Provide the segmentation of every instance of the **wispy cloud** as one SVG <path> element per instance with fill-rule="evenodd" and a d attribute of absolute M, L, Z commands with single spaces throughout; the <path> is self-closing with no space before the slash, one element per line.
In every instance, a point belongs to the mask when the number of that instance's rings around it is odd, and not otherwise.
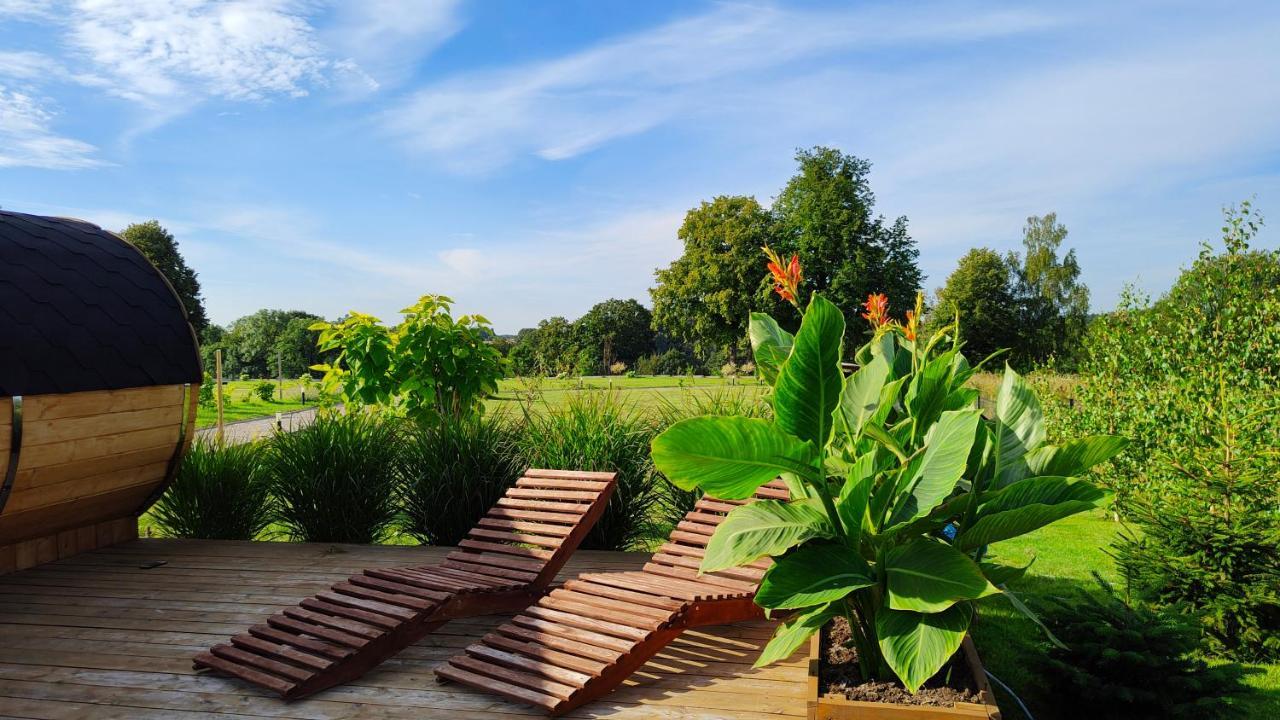
<path fill-rule="evenodd" d="M 103 164 L 94 156 L 97 148 L 87 143 L 58 135 L 50 128 L 56 113 L 39 100 L 27 94 L 0 84 L 0 167 L 31 167 L 62 170 L 90 168 Z"/>
<path fill-rule="evenodd" d="M 1023 33 L 1053 26 L 1055 18 L 1031 11 L 977 11 L 945 5 L 932 5 L 905 12 L 875 8 L 867 10 L 799 11 L 767 5 L 730 5 L 551 60 L 501 70 L 458 76 L 414 93 L 383 116 L 386 129 L 414 149 L 438 156 L 460 168 L 492 168 L 528 152 L 552 161 L 575 156 L 611 140 L 648 130 L 679 116 L 712 107 L 781 66 L 820 55 L 869 50 L 897 44 L 946 44 Z"/>
<path fill-rule="evenodd" d="M 363 0 L 339 4 L 321 34 L 324 41 L 338 55 L 350 59 L 365 82 L 365 89 L 372 90 L 402 82 L 411 74 L 416 64 L 463 27 L 459 0 Z"/>

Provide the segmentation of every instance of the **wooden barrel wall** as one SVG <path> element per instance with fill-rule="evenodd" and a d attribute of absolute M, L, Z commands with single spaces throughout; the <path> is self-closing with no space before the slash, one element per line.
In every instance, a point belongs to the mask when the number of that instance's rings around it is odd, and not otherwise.
<path fill-rule="evenodd" d="M 194 424 L 195 394 L 189 391 L 184 423 L 183 385 L 140 388 L 26 397 L 23 401 L 22 440 L 15 480 L 0 517 L 0 546 L 55 533 L 71 528 L 139 513 L 167 479 L 181 439 L 185 444 L 191 434 L 182 430 Z M 0 446 L 8 462 L 9 426 L 0 426 L 5 436 Z"/>
<path fill-rule="evenodd" d="M 117 236 L 83 221 L 23 214 L 0 210 L 0 484 L 0 574 L 137 537 L 137 518 L 158 497 L 171 478 L 193 434 L 201 371 L 197 341 L 179 297 L 163 275 L 134 247 Z"/>

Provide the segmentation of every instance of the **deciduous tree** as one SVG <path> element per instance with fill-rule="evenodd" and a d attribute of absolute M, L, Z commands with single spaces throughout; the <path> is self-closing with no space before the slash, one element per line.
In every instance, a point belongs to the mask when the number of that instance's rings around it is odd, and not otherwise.
<path fill-rule="evenodd" d="M 208 322 L 197 274 L 187 264 L 178 248 L 175 237 L 154 219 L 146 222 L 131 224 L 120 233 L 121 237 L 137 248 L 155 265 L 174 288 L 182 302 L 191 324 L 199 337 L 203 332 Z"/>

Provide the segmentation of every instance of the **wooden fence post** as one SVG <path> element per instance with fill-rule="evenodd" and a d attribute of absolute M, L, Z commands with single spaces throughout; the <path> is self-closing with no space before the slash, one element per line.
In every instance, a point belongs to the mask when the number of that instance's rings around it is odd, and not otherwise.
<path fill-rule="evenodd" d="M 222 363 L 222 350 L 218 348 L 215 352 L 215 369 L 216 373 L 215 392 L 215 396 L 217 416 L 217 425 L 216 436 L 219 443 L 223 442 L 224 436 L 224 429 Z"/>

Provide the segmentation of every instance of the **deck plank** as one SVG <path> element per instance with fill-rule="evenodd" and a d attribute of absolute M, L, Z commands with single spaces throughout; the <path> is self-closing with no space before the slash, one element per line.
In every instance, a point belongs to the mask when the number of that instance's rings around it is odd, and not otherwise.
<path fill-rule="evenodd" d="M 509 618 L 497 616 L 456 620 L 355 682 L 288 705 L 244 683 L 191 670 L 190 655 L 366 568 L 433 564 L 453 549 L 435 548 L 143 539 L 0 577 L 0 718 L 87 718 L 175 718 L 179 720 L 269 718 L 321 720 L 424 718 L 522 720 L 539 715 L 530 708 L 456 685 L 438 685 L 433 669 Z M 761 671 L 749 667 L 773 629 L 770 623 L 757 622 L 691 631 L 654 658 L 615 693 L 568 715 L 575 718 L 780 720 L 804 714 L 805 664 L 801 655 Z M 639 571 L 648 554 L 579 551 L 565 568 L 561 581 L 582 572 Z M 143 571 L 138 565 L 150 560 L 166 561 L 161 567 Z"/>

